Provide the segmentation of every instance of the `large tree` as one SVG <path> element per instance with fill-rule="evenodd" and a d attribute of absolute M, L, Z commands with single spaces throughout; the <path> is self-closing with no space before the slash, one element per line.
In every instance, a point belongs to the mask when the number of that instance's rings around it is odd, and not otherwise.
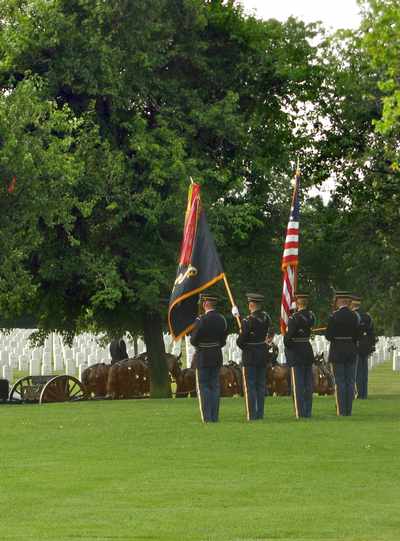
<path fill-rule="evenodd" d="M 377 131 L 385 136 L 385 148 L 388 159 L 390 159 L 393 170 L 400 171 L 400 152 L 399 147 L 400 119 L 400 8 L 398 0 L 364 0 L 361 4 L 363 5 L 362 44 L 370 60 L 371 67 L 379 74 L 378 86 L 382 93 L 382 116 L 375 124 Z"/>
<path fill-rule="evenodd" d="M 117 334 L 123 331 L 144 334 L 152 365 L 152 396 L 165 396 L 168 388 L 162 338 L 167 299 L 173 279 L 189 177 L 201 182 L 209 218 L 228 272 L 234 271 L 237 288 L 242 293 L 250 264 L 259 288 L 272 287 L 270 277 L 276 274 L 282 198 L 289 194 L 290 160 L 307 142 L 301 129 L 294 136 L 299 104 L 315 99 L 320 78 L 315 50 L 309 43 L 314 30 L 291 18 L 284 24 L 245 16 L 237 2 L 217 0 L 148 0 L 100 2 L 96 0 L 3 0 L 0 4 L 1 37 L 0 42 L 1 132 L 0 169 L 2 179 L 18 178 L 14 192 L 2 192 L 0 310 L 9 321 L 22 314 L 31 314 L 44 334 L 54 329 L 71 336 L 85 328 Z"/>
<path fill-rule="evenodd" d="M 308 227 L 304 230 L 308 256 L 314 252 L 311 240 L 319 237 L 333 243 L 335 250 L 331 257 L 320 258 L 320 267 L 324 266 L 326 281 L 333 286 L 357 291 L 364 296 L 365 304 L 370 307 L 381 332 L 392 334 L 400 331 L 396 323 L 399 318 L 399 285 L 397 268 L 400 255 L 399 201 L 400 193 L 398 187 L 400 178 L 396 160 L 396 153 L 399 147 L 399 132 L 394 121 L 395 110 L 389 115 L 389 103 L 394 107 L 387 83 L 388 73 L 398 80 L 398 69 L 392 53 L 400 36 L 394 6 L 397 2 L 383 0 L 364 3 L 364 18 L 360 28 L 355 32 L 341 31 L 329 41 L 324 57 L 325 75 L 320 99 L 315 102 L 313 111 L 315 134 L 314 152 L 308 163 L 308 173 L 316 185 L 330 177 L 335 183 L 335 191 L 328 207 L 315 207 L 315 212 L 309 209 Z M 313 262 L 309 272 L 314 273 L 317 269 Z M 386 28 L 388 19 L 392 23 Z"/>

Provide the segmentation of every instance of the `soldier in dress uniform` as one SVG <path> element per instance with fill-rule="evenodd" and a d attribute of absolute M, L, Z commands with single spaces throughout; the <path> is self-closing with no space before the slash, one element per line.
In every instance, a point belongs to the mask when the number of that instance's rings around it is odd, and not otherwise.
<path fill-rule="evenodd" d="M 310 340 L 311 330 L 315 323 L 315 316 L 308 308 L 308 295 L 304 294 L 296 294 L 296 311 L 289 317 L 287 331 L 284 337 L 284 342 L 287 361 L 291 370 L 291 383 L 293 395 L 294 406 L 296 418 L 311 417 L 312 409 L 313 381 L 312 364 L 314 360 L 314 356 Z"/>
<path fill-rule="evenodd" d="M 350 416 L 352 413 L 352 406 L 354 397 L 357 350 L 357 343 L 360 333 L 360 324 L 358 315 L 350 309 L 351 299 L 351 293 L 344 291 L 338 291 L 336 294 L 336 305 L 337 309 L 332 313 L 328 321 L 325 337 L 330 341 L 329 360 L 332 363 L 335 380 L 335 388 L 337 415 L 342 416 Z"/>
<path fill-rule="evenodd" d="M 194 359 L 194 363 L 196 367 L 196 376 L 197 390 L 202 421 L 205 422 L 217 422 L 219 415 L 219 402 L 220 398 L 219 377 L 219 372 L 223 361 L 221 348 L 226 344 L 227 332 L 227 323 L 224 317 L 216 311 L 217 297 L 212 295 L 204 294 L 200 296 L 200 302 L 205 313 L 196 319 L 190 339 L 191 344 L 196 348 Z"/>
<path fill-rule="evenodd" d="M 256 293 L 247 294 L 250 315 L 242 320 L 242 328 L 237 340 L 237 345 L 242 349 L 243 379 L 244 394 L 246 405 L 247 420 L 255 420 L 264 418 L 264 406 L 266 383 L 266 367 L 268 355 L 268 347 L 266 341 L 267 334 L 271 324 L 271 320 L 268 314 L 261 309 L 264 296 Z"/>
<path fill-rule="evenodd" d="M 119 339 L 115 339 L 111 341 L 109 349 L 110 349 L 111 361 L 111 365 L 122 360 L 128 359 L 128 355 L 125 341 L 121 338 Z"/>
<path fill-rule="evenodd" d="M 365 312 L 360 309 L 361 301 L 361 297 L 353 295 L 352 299 L 351 308 L 358 314 L 360 322 L 360 338 L 357 347 L 356 383 L 356 397 L 359 399 L 367 399 L 368 395 L 368 356 L 374 351 L 376 339 L 375 338 L 374 328 L 372 319 L 369 313 Z"/>

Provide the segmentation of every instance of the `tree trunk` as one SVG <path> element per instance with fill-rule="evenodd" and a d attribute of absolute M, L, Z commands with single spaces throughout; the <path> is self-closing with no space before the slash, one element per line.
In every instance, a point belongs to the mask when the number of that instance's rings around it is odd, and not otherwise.
<path fill-rule="evenodd" d="M 165 348 L 163 339 L 162 320 L 160 314 L 155 312 L 145 314 L 144 321 L 144 339 L 149 359 L 150 369 L 150 398 L 171 398 L 171 390 L 168 371 L 165 354 Z"/>

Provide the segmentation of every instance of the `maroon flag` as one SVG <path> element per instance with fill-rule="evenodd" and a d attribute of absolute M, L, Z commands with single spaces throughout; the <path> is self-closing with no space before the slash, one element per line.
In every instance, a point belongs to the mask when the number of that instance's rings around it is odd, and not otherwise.
<path fill-rule="evenodd" d="M 168 322 L 170 331 L 175 341 L 191 331 L 195 320 L 198 314 L 198 299 L 200 293 L 225 277 L 212 235 L 209 229 L 204 210 L 201 203 L 200 194 L 200 185 L 192 184 L 189 190 L 188 203 L 186 212 L 184 229 L 177 273 L 171 294 L 168 313 Z"/>

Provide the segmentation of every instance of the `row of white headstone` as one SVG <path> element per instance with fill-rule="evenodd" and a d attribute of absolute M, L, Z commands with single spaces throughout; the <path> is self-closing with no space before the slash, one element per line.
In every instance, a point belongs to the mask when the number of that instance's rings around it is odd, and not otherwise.
<path fill-rule="evenodd" d="M 108 347 L 99 346 L 99 337 L 88 333 L 82 334 L 75 338 L 71 347 L 65 344 L 60 335 L 54 333 L 49 336 L 42 347 L 33 347 L 28 340 L 32 330 L 16 329 L 6 334 L 0 334 L 0 376 L 11 381 L 16 370 L 31 375 L 47 375 L 63 373 L 80 377 L 83 370 L 87 367 L 99 362 L 111 363 Z M 383 362 L 390 360 L 393 366 L 393 370 L 400 371 L 400 337 L 379 337 L 374 353 L 369 358 L 369 365 L 370 369 Z M 165 334 L 164 339 L 166 351 L 175 355 L 185 352 L 186 365 L 190 366 L 194 350 L 188 338 L 177 342 L 173 341 L 169 334 Z M 233 361 L 239 363 L 241 359 L 241 352 L 236 343 L 237 335 L 233 334 L 228 336 L 226 346 L 222 349 L 224 364 Z M 324 354 L 324 358 L 328 360 L 329 342 L 322 336 L 315 336 L 311 342 L 315 354 Z M 136 339 L 136 345 L 131 338 L 126 335 L 125 339 L 129 356 L 142 353 L 146 350 L 145 343 L 141 338 Z M 277 335 L 274 340 L 279 349 L 278 362 L 285 363 L 285 356 L 282 336 Z"/>
<path fill-rule="evenodd" d="M 391 362 L 394 370 L 400 370 L 400 337 L 389 338 L 385 337 L 379 337 L 374 351 L 369 357 L 369 369 L 373 368 L 377 365 L 387 361 Z M 241 351 L 236 344 L 237 335 L 233 334 L 228 336 L 226 345 L 222 350 L 224 363 L 231 361 L 240 362 L 241 358 Z M 317 335 L 310 341 L 315 355 L 319 355 L 323 353 L 325 361 L 329 358 L 329 341 L 323 336 Z M 282 335 L 276 335 L 274 341 L 277 346 L 279 351 L 277 360 L 281 364 L 286 363 L 285 352 Z M 193 356 L 194 348 L 190 344 L 189 340 L 186 336 L 185 344 L 186 350 L 186 359 L 190 360 Z"/>

